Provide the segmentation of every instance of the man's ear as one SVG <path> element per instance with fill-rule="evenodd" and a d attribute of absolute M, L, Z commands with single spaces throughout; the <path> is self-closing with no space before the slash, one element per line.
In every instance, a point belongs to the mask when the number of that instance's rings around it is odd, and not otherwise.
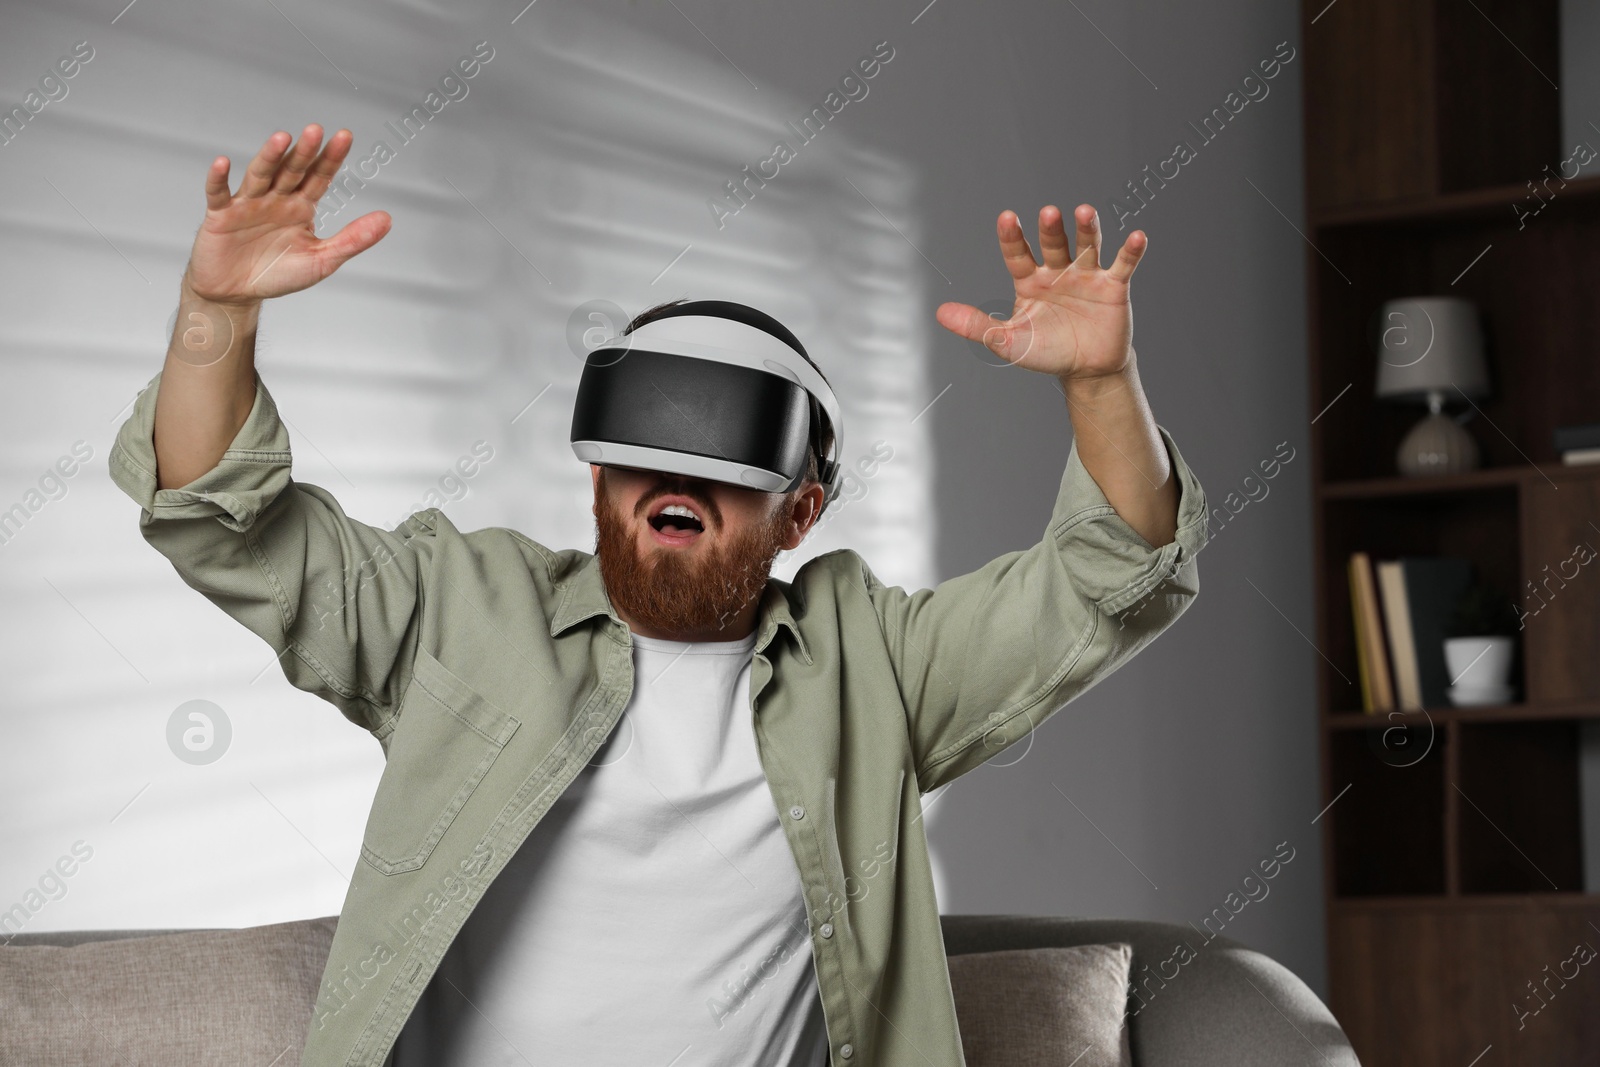
<path fill-rule="evenodd" d="M 784 542 L 784 550 L 792 550 L 797 548 L 818 518 L 825 494 L 821 484 L 811 481 L 798 493 L 789 511 Z"/>
<path fill-rule="evenodd" d="M 590 463 L 591 471 L 592 483 L 594 494 L 594 502 L 592 505 L 592 512 L 598 517 L 597 509 L 599 505 L 601 468 L 599 465 Z"/>

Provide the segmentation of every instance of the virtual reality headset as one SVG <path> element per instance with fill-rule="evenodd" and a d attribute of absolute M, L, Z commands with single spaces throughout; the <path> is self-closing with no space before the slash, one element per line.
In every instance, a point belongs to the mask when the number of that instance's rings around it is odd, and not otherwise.
<path fill-rule="evenodd" d="M 798 487 L 805 475 L 808 447 L 817 447 L 818 480 L 824 489 L 824 508 L 839 494 L 843 430 L 837 399 L 794 335 L 767 314 L 735 302 L 702 300 L 675 305 L 633 331 L 609 339 L 588 353 L 579 382 L 570 433 L 573 452 L 584 462 L 685 475 L 773 493 L 786 493 Z M 820 446 L 824 425 L 833 432 L 831 451 L 825 457 Z"/>

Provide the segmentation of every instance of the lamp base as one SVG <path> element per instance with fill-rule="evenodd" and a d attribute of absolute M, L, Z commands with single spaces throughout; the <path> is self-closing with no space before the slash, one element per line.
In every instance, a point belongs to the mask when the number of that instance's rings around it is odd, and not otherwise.
<path fill-rule="evenodd" d="M 1410 477 L 1434 476 L 1463 473 L 1477 469 L 1480 461 L 1479 449 L 1471 435 L 1451 417 L 1441 412 L 1435 411 L 1422 419 L 1409 431 L 1399 446 L 1396 456 L 1398 468 L 1403 475 Z"/>

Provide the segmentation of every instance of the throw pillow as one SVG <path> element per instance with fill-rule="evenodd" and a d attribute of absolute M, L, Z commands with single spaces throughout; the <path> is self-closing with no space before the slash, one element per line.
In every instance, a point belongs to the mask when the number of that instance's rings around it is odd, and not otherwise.
<path fill-rule="evenodd" d="M 965 1061 L 971 1067 L 1133 1067 L 1125 1018 L 1132 947 L 1124 943 L 1057 948 L 1051 947 L 957 955 L 947 958 Z"/>

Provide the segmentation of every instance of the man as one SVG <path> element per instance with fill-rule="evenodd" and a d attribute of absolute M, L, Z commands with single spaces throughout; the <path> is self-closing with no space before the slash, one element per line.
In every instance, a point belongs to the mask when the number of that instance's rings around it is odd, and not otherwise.
<path fill-rule="evenodd" d="M 799 483 L 783 493 L 645 469 L 593 466 L 597 552 L 553 551 L 505 528 L 461 533 L 435 508 L 388 532 L 349 518 L 325 489 L 292 481 L 288 435 L 252 359 L 260 301 L 311 286 L 386 234 L 390 216 L 373 211 L 324 241 L 312 229 L 315 205 L 350 148 L 351 134 L 308 125 L 297 144 L 281 130 L 268 139 L 230 196 L 226 156 L 210 165 L 206 211 L 181 288 L 179 322 L 163 368 L 138 399 L 111 452 L 112 476 L 141 506 L 140 530 L 190 584 L 277 649 L 288 681 L 325 698 L 380 740 L 387 758 L 304 1048 L 306 1065 L 573 1063 L 920 1065 L 963 1062 L 921 820 L 921 796 L 996 755 L 1146 646 L 1198 595 L 1195 555 L 1205 544 L 1204 492 L 1148 409 L 1136 369 L 1127 286 L 1147 242 L 1137 230 L 1102 270 L 1099 220 L 1089 204 L 1075 210 L 1075 252 L 1055 207 L 1040 211 L 1041 266 L 1010 211 L 996 229 L 1018 299 L 1011 319 L 998 323 L 968 304 L 941 304 L 937 321 L 1022 367 L 1056 378 L 1075 433 L 1048 530 L 1037 544 L 915 594 L 883 586 L 853 550 L 808 560 L 790 584 L 767 577 L 776 553 L 799 546 L 823 508 L 818 432 Z M 804 356 L 796 338 L 757 311 L 749 321 Z M 654 307 L 632 329 L 684 309 Z"/>

